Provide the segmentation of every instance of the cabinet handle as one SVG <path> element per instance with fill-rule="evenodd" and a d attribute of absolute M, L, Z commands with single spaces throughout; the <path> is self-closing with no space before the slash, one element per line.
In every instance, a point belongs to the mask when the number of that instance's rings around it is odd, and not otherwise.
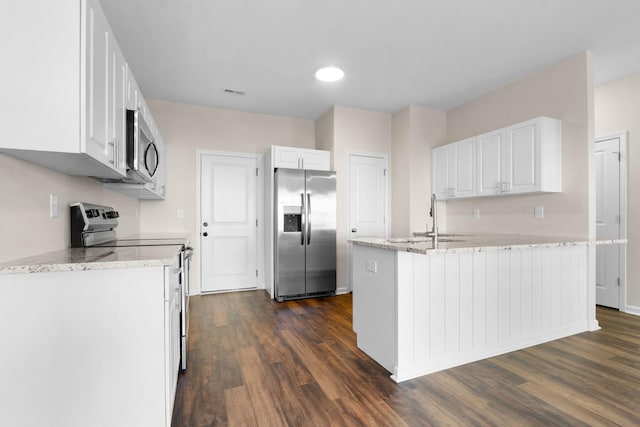
<path fill-rule="evenodd" d="M 115 151 L 114 157 L 115 161 L 114 163 L 117 169 L 118 168 L 120 167 L 119 154 L 119 142 L 117 138 L 115 138 L 114 143 L 114 153 Z"/>
<path fill-rule="evenodd" d="M 110 163 L 115 165 L 115 154 L 116 146 L 115 141 L 111 141 L 107 143 L 109 144 L 107 145 L 111 146 L 112 154 L 110 161 Z"/>
<path fill-rule="evenodd" d="M 301 158 L 301 167 L 302 165 L 301 169 L 304 169 L 304 158 Z"/>

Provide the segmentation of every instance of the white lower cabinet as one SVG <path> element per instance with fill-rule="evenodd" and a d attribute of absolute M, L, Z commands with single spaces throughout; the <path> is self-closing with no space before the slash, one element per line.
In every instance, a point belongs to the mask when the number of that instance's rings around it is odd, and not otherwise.
<path fill-rule="evenodd" d="M 0 320 L 4 326 L 5 351 L 0 352 L 0 363 L 4 368 L 0 390 L 0 426 L 170 426 L 176 389 L 180 354 L 180 293 L 178 256 L 172 265 L 130 268 L 14 274 L 0 274 Z"/>
<path fill-rule="evenodd" d="M 561 192 L 562 185 L 561 121 L 546 117 L 540 117 L 480 135 L 458 142 L 434 148 L 432 152 L 432 174 L 433 190 L 439 198 L 444 199 L 467 197 L 490 196 L 547 192 Z"/>

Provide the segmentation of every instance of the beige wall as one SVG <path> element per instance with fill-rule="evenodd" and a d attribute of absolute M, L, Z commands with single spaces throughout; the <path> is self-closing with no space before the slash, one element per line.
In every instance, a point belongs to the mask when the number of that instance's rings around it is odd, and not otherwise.
<path fill-rule="evenodd" d="M 414 232 L 422 232 L 431 227 L 431 219 L 428 214 L 430 206 L 431 180 L 431 148 L 441 145 L 446 141 L 446 112 L 415 105 L 411 105 L 393 115 L 392 126 L 393 143 L 392 154 L 392 219 L 391 235 L 396 237 L 409 236 Z M 442 213 L 446 207 L 442 206 Z"/>
<path fill-rule="evenodd" d="M 595 137 L 604 137 L 623 132 L 627 132 L 627 181 L 629 190 L 627 196 L 627 236 L 628 240 L 627 249 L 627 309 L 640 314 L 640 264 L 634 262 L 640 258 L 640 222 L 636 219 L 640 218 L 640 195 L 635 190 L 634 185 L 640 182 L 640 72 L 595 88 Z"/>
<path fill-rule="evenodd" d="M 348 183 L 350 154 L 372 154 L 386 156 L 389 161 L 391 157 L 391 114 L 374 112 L 336 106 L 333 110 L 334 134 L 334 166 L 337 176 L 337 283 L 339 290 L 349 289 L 348 252 L 347 240 L 349 235 L 348 222 L 349 188 Z"/>
<path fill-rule="evenodd" d="M 156 100 L 147 100 L 150 109 L 167 145 L 167 196 L 165 201 L 140 201 L 141 221 L 140 228 L 142 232 L 172 231 L 188 233 L 196 250 L 196 255 L 192 268 L 193 292 L 200 292 L 199 275 L 199 232 L 196 208 L 197 168 L 197 150 L 205 150 L 262 154 L 272 145 L 279 145 L 309 148 L 315 148 L 315 126 L 314 121 L 228 110 Z M 184 218 L 178 218 L 178 210 L 184 211 Z"/>
<path fill-rule="evenodd" d="M 101 183 L 90 178 L 68 176 L 0 153 L 0 262 L 70 247 L 69 204 L 73 202 L 86 202 L 115 206 L 120 213 L 118 234 L 133 234 L 138 232 L 139 216 L 139 204 L 138 200 L 104 189 Z M 57 195 L 59 199 L 59 217 L 49 218 L 49 194 Z"/>
<path fill-rule="evenodd" d="M 410 232 L 422 231 L 431 226 L 431 219 L 429 215 L 431 188 L 431 148 L 441 145 L 446 141 L 446 112 L 413 105 L 409 108 L 411 112 L 411 138 L 412 154 L 410 160 L 411 172 L 410 211 L 411 215 L 410 222 Z M 442 206 L 439 212 L 444 216 L 446 212 L 446 206 Z"/>
<path fill-rule="evenodd" d="M 410 228 L 411 212 L 409 208 L 411 205 L 411 189 L 413 169 L 411 167 L 411 157 L 412 153 L 410 121 L 411 106 L 409 106 L 392 115 L 392 148 L 390 193 L 392 198 L 390 206 L 391 214 L 391 219 L 390 236 L 410 236 Z"/>
<path fill-rule="evenodd" d="M 321 150 L 331 151 L 331 168 L 333 171 L 334 157 L 334 108 L 332 107 L 319 118 L 315 122 L 315 140 L 316 148 Z"/>
<path fill-rule="evenodd" d="M 447 112 L 447 142 L 452 142 L 540 116 L 547 116 L 562 120 L 562 149 L 563 189 L 561 193 L 511 197 L 482 198 L 447 202 L 447 231 L 471 231 L 573 236 L 580 238 L 595 237 L 594 198 L 595 190 L 589 168 L 593 154 L 593 108 L 590 53 L 582 53 L 569 58 L 547 69 L 490 93 L 475 100 Z M 534 219 L 534 206 L 544 206 L 545 219 Z M 474 208 L 480 208 L 480 220 L 473 220 L 471 213 Z"/>

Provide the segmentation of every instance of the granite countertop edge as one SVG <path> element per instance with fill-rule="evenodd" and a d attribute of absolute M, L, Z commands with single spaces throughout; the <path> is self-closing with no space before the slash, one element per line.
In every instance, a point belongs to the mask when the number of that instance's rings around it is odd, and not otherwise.
<path fill-rule="evenodd" d="M 156 246 L 150 247 L 95 248 L 72 248 L 49 252 L 16 260 L 0 263 L 0 275 L 54 272 L 118 269 L 148 267 L 161 267 L 170 265 L 175 262 L 179 249 L 175 246 Z"/>
<path fill-rule="evenodd" d="M 567 238 L 556 238 L 550 237 L 548 242 L 540 241 L 532 241 L 528 242 L 522 241 L 511 243 L 505 241 L 514 239 L 523 240 L 530 238 L 533 240 L 544 240 L 544 237 L 536 236 L 514 235 L 504 235 L 505 242 L 485 244 L 481 242 L 483 235 L 476 235 L 469 241 L 445 242 L 439 242 L 437 248 L 433 248 L 430 241 L 424 242 L 403 243 L 401 242 L 388 242 L 389 239 L 375 238 L 361 238 L 348 240 L 350 243 L 361 246 L 365 246 L 402 252 L 408 252 L 422 254 L 431 254 L 477 252 L 534 248 L 546 248 L 587 245 L 615 244 L 626 243 L 628 239 L 606 239 L 593 241 Z"/>

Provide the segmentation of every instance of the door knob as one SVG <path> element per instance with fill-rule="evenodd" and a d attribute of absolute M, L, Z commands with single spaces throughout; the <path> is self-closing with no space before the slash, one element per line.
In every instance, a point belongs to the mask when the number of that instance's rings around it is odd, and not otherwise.
<path fill-rule="evenodd" d="M 205 227 L 209 226 L 208 225 L 208 222 L 204 222 L 203 225 Z"/>
<path fill-rule="evenodd" d="M 357 232 L 357 228 L 352 228 L 351 231 L 353 233 Z"/>
<path fill-rule="evenodd" d="M 208 233 L 207 232 L 203 232 L 202 236 L 203 235 L 205 237 L 209 236 L 208 235 Z"/>

